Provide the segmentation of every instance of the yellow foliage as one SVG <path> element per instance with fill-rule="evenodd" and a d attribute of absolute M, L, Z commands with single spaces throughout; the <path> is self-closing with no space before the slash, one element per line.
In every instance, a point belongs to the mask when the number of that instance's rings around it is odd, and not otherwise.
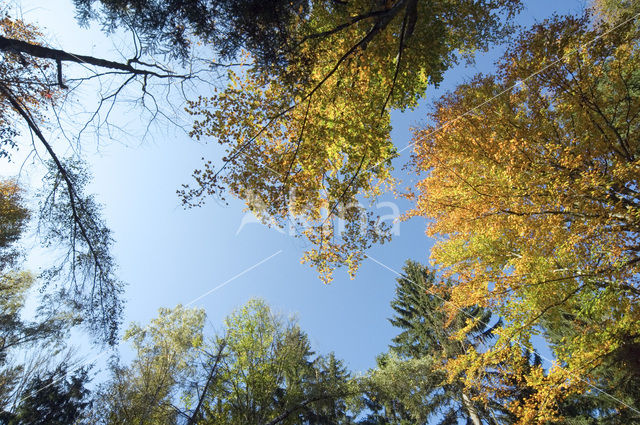
<path fill-rule="evenodd" d="M 500 350 L 514 351 L 512 360 L 520 357 L 520 347 L 507 342 L 526 340 L 540 328 L 563 322 L 563 311 L 575 315 L 582 328 L 554 350 L 560 364 L 546 373 L 527 377 L 535 392 L 531 399 L 512 407 L 524 424 L 543 423 L 554 418 L 556 406 L 565 396 L 588 387 L 589 374 L 603 359 L 628 343 L 640 332 L 640 78 L 640 58 L 637 46 L 638 32 L 632 24 L 610 32 L 606 26 L 590 30 L 587 17 L 552 20 L 527 31 L 503 58 L 497 76 L 479 76 L 438 101 L 433 117 L 435 124 L 416 132 L 415 165 L 428 176 L 417 185 L 415 209 L 409 215 L 429 217 L 428 234 L 438 239 L 431 258 L 459 280 L 451 295 L 453 304 L 461 306 L 479 305 L 493 308 L 508 321 L 496 348 L 482 354 L 472 366 L 480 371 L 503 355 Z M 476 105 L 486 102 L 482 109 L 469 113 Z"/>

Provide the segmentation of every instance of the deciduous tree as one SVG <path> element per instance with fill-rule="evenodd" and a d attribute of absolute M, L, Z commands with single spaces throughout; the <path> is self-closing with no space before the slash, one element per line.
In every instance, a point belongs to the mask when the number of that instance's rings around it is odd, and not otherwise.
<path fill-rule="evenodd" d="M 181 192 L 186 205 L 199 205 L 206 195 L 224 195 L 225 190 L 245 201 L 250 210 L 279 227 L 293 226 L 313 244 L 303 259 L 318 269 L 323 280 L 328 282 L 335 267 L 346 264 L 352 276 L 363 257 L 363 252 L 371 243 L 387 241 L 388 235 L 375 216 L 357 202 L 365 198 L 374 198 L 393 182 L 390 172 L 395 149 L 390 139 L 389 108 L 403 109 L 414 107 L 429 85 L 437 85 L 446 71 L 464 54 L 483 49 L 506 34 L 507 29 L 502 18 L 513 14 L 520 7 L 517 0 L 445 2 L 402 0 L 378 3 L 367 1 L 342 2 L 318 0 L 309 2 L 288 25 L 294 48 L 286 53 L 286 67 L 265 66 L 249 48 L 248 70 L 229 73 L 230 83 L 226 90 L 190 102 L 189 109 L 197 118 L 192 135 L 199 139 L 214 139 L 226 148 L 225 164 L 217 168 L 210 159 L 194 175 L 196 184 Z"/>
<path fill-rule="evenodd" d="M 558 401 L 573 393 L 588 391 L 596 381 L 594 370 L 612 353 L 636 351 L 639 327 L 640 208 L 638 186 L 639 166 L 640 75 L 638 71 L 637 27 L 629 18 L 616 28 L 605 22 L 591 27 L 589 15 L 578 17 L 556 17 L 525 32 L 500 61 L 497 75 L 478 76 L 438 101 L 432 116 L 434 124 L 416 132 L 415 165 L 428 176 L 418 184 L 414 214 L 430 218 L 428 234 L 438 239 L 431 257 L 458 281 L 451 294 L 451 312 L 473 305 L 491 308 L 507 320 L 494 347 L 470 363 L 482 370 L 488 363 L 507 363 L 520 357 L 521 346 L 513 341 L 528 345 L 531 336 L 539 333 L 542 318 L 546 326 L 564 321 L 563 312 L 571 312 L 580 323 L 580 332 L 564 335 L 562 343 L 555 346 L 556 363 L 547 373 L 528 379 L 536 394 L 518 408 L 522 423 L 542 422 L 555 418 Z M 638 414 L 638 408 L 618 402 L 617 409 Z"/>
<path fill-rule="evenodd" d="M 35 421 L 34 415 L 39 411 L 51 421 L 62 416 L 48 416 L 53 409 L 69 407 L 71 413 L 77 405 L 71 400 L 64 401 L 67 396 L 73 397 L 64 383 L 54 387 L 45 395 L 35 396 L 50 386 L 46 383 L 60 376 L 70 364 L 68 358 L 57 365 L 53 364 L 64 347 L 64 339 L 70 327 L 80 321 L 72 314 L 62 313 L 52 306 L 41 305 L 36 310 L 34 319 L 25 318 L 25 305 L 29 292 L 36 285 L 36 280 L 32 273 L 19 269 L 21 253 L 18 244 L 26 229 L 30 213 L 24 205 L 22 190 L 13 180 L 0 181 L 0 422 L 5 423 L 45 423 Z M 34 353 L 30 357 L 24 353 Z"/>
<path fill-rule="evenodd" d="M 226 319 L 225 346 L 215 384 L 209 387 L 203 408 L 204 413 L 201 424 L 241 424 L 250 423 L 264 425 L 288 424 L 349 423 L 349 412 L 346 400 L 354 393 L 354 387 L 349 383 L 350 377 L 343 364 L 333 356 L 314 356 L 307 336 L 294 321 L 287 321 L 276 315 L 262 300 L 251 300 L 248 304 L 234 312 Z"/>
<path fill-rule="evenodd" d="M 92 414 L 92 422 L 102 424 L 166 424 L 177 423 L 180 411 L 175 405 L 178 397 L 196 366 L 195 361 L 198 357 L 198 350 L 202 347 L 203 341 L 204 311 L 199 309 L 186 309 L 179 305 L 173 309 L 160 309 L 158 318 L 152 320 L 148 326 L 131 325 L 125 335 L 125 340 L 131 341 L 136 355 L 130 366 L 113 363 L 110 379 L 101 388 L 96 397 L 95 409 Z"/>
<path fill-rule="evenodd" d="M 44 180 L 41 208 L 38 215 L 39 228 L 45 245 L 53 245 L 67 251 L 58 264 L 48 270 L 42 278 L 49 283 L 58 277 L 59 288 L 63 298 L 60 303 L 74 304 L 73 308 L 87 312 L 85 324 L 103 340 L 109 342 L 115 342 L 121 307 L 119 296 L 122 285 L 115 276 L 113 259 L 110 254 L 111 236 L 100 215 L 100 209 L 92 197 L 82 193 L 89 178 L 79 161 L 66 162 L 57 155 L 42 129 L 42 123 L 52 107 L 60 99 L 61 89 L 66 87 L 62 80 L 62 61 L 83 62 L 82 58 L 67 53 L 44 47 L 43 35 L 32 25 L 11 17 L 4 6 L 0 9 L 0 51 L 4 60 L 0 66 L 0 103 L 3 107 L 0 113 L 0 157 L 8 160 L 12 151 L 18 148 L 17 138 L 22 128 L 33 136 L 33 149 L 39 143 L 51 160 L 45 163 L 50 169 Z M 9 217 L 12 211 L 1 211 Z"/>
<path fill-rule="evenodd" d="M 125 337 L 134 343 L 136 356 L 131 365 L 114 367 L 111 379 L 101 388 L 92 417 L 93 422 L 104 424 L 248 424 L 268 425 L 291 424 L 347 424 L 353 418 L 350 399 L 356 395 L 358 390 L 344 364 L 333 355 L 315 356 L 311 350 L 307 335 L 292 321 L 285 320 L 275 314 L 262 300 L 253 300 L 227 317 L 224 331 L 211 339 L 203 336 L 204 311 L 179 307 L 172 310 L 162 309 L 159 317 L 146 327 L 132 326 Z"/>

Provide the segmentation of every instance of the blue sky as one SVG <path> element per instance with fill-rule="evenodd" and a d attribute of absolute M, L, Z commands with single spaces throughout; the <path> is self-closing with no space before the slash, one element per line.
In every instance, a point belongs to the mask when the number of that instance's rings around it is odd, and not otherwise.
<path fill-rule="evenodd" d="M 184 211 L 176 194 L 181 184 L 190 182 L 191 171 L 200 165 L 202 156 L 217 162 L 222 155 L 216 145 L 199 143 L 169 125 L 161 125 L 153 130 L 145 140 L 117 136 L 116 140 L 102 139 L 99 148 L 91 137 L 84 137 L 82 154 L 90 164 L 94 179 L 91 189 L 105 207 L 104 214 L 116 240 L 114 252 L 120 267 L 120 278 L 127 283 L 125 322 L 135 321 L 145 323 L 156 315 L 158 308 L 188 303 L 266 258 L 280 253 L 193 304 L 206 310 L 211 327 L 220 330 L 223 317 L 252 297 L 262 297 L 284 315 L 296 314 L 302 327 L 310 336 L 315 350 L 322 353 L 333 351 L 355 371 L 363 371 L 375 365 L 375 356 L 385 350 L 394 332 L 387 320 L 391 313 L 389 303 L 393 297 L 396 275 L 370 260 L 365 260 L 356 278 L 351 281 L 345 270 L 337 270 L 333 284 L 322 285 L 313 269 L 300 263 L 304 241 L 251 222 L 237 232 L 244 216 L 243 205 L 237 201 L 222 205 L 213 200 L 201 208 Z M 75 23 L 73 9 L 68 0 L 30 0 L 21 3 L 25 19 L 39 24 L 53 46 L 76 52 L 117 57 L 114 48 L 124 41 L 120 38 L 108 39 L 96 28 L 82 29 Z M 410 128 L 424 120 L 429 105 L 443 91 L 452 89 L 478 72 L 492 72 L 494 61 L 503 47 L 497 47 L 487 54 L 479 53 L 475 65 L 458 67 L 449 71 L 439 89 L 429 89 L 418 110 L 392 114 L 393 142 L 401 149 L 411 141 Z M 400 270 L 407 258 L 427 262 L 432 241 L 425 236 L 425 220 L 416 219 L 400 224 L 400 232 L 390 243 L 372 248 L 369 255 L 393 269 Z M 585 2 L 572 0 L 528 0 L 517 22 L 527 26 L 554 13 L 577 13 L 585 8 Z M 135 109 L 118 116 L 132 134 L 141 134 L 143 120 Z M 395 162 L 397 175 L 405 180 L 402 186 L 411 185 L 411 178 L 400 168 L 410 158 L 408 149 Z M 409 207 L 408 203 L 388 195 L 384 199 L 397 203 L 403 212 Z M 74 99 L 81 103 L 90 98 L 89 92 Z M 16 166 L 8 166 L 0 174 L 10 174 Z M 37 188 L 37 172 L 33 172 L 32 183 Z M 95 350 L 90 345 L 82 351 Z M 68 146 L 61 139 L 59 146 Z"/>

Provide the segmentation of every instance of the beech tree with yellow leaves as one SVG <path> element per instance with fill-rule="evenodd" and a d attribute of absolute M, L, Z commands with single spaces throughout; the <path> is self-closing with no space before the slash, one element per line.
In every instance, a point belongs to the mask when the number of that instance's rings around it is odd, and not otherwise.
<path fill-rule="evenodd" d="M 328 282 L 335 267 L 346 264 L 352 276 L 363 257 L 364 250 L 373 243 L 386 241 L 390 237 L 376 215 L 367 211 L 360 201 L 373 199 L 392 184 L 391 162 L 396 152 L 390 138 L 390 110 L 415 107 L 429 85 L 438 85 L 444 72 L 464 56 L 486 48 L 509 32 L 508 19 L 521 7 L 518 0 L 433 2 L 414 0 L 399 0 L 375 3 L 363 0 L 344 2 L 311 0 L 288 20 L 289 42 L 281 53 L 283 66 L 264 63 L 260 56 L 249 55 L 243 69 L 229 73 L 230 83 L 225 90 L 201 97 L 190 103 L 188 110 L 197 117 L 192 134 L 197 139 L 218 141 L 227 151 L 222 165 L 218 167 L 208 159 L 194 175 L 196 183 L 180 192 L 186 205 L 199 205 L 207 195 L 224 196 L 225 190 L 246 202 L 249 209 L 277 226 L 285 227 L 292 223 L 312 245 L 303 259 L 316 267 L 324 281 Z"/>
<path fill-rule="evenodd" d="M 640 174 L 640 82 L 637 28 L 630 19 L 615 28 L 605 22 L 590 26 L 590 15 L 579 17 L 557 17 L 533 27 L 502 57 L 496 75 L 478 76 L 437 101 L 432 117 L 435 123 L 415 133 L 415 167 L 428 175 L 417 185 L 415 209 L 409 215 L 429 217 L 428 234 L 438 239 L 431 258 L 459 281 L 451 296 L 453 308 L 477 305 L 492 308 L 505 318 L 506 325 L 497 332 L 502 336 L 493 349 L 457 360 L 459 366 L 468 369 L 469 381 L 488 364 L 509 363 L 523 349 L 514 340 L 530 347 L 530 337 L 544 332 L 542 321 L 548 330 L 563 323 L 569 310 L 580 324 L 580 331 L 565 336 L 554 348 L 556 363 L 546 372 L 528 383 L 537 390 L 530 400 L 514 407 L 523 423 L 540 423 L 557 418 L 558 402 L 572 393 L 594 390 L 597 380 L 591 372 L 606 360 L 631 351 L 638 355 L 640 320 L 640 195 L 638 181 Z M 627 402 L 617 403 L 617 409 L 639 415 L 637 408 Z"/>

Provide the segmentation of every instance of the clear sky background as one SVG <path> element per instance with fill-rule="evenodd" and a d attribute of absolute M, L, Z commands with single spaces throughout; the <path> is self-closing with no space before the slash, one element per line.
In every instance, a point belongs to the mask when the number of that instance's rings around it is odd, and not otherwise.
<path fill-rule="evenodd" d="M 350 280 L 345 270 L 336 270 L 334 282 L 327 286 L 320 282 L 315 271 L 299 262 L 305 247 L 303 241 L 256 223 L 247 223 L 238 234 L 245 213 L 240 201 L 231 201 L 227 207 L 212 200 L 203 208 L 184 210 L 176 193 L 182 183 L 189 183 L 192 171 L 201 164 L 201 156 L 220 164 L 221 152 L 212 140 L 207 144 L 199 143 L 169 125 L 159 126 L 142 141 L 134 136 L 144 132 L 141 114 L 133 110 L 119 117 L 133 136 L 101 139 L 99 147 L 91 137 L 84 137 L 82 155 L 90 165 L 94 180 L 90 188 L 104 206 L 104 216 L 115 237 L 114 253 L 119 265 L 119 277 L 127 283 L 125 320 L 146 323 L 157 314 L 158 308 L 188 303 L 279 251 L 277 255 L 193 304 L 206 310 L 211 328 L 221 330 L 223 318 L 252 297 L 263 297 L 276 310 L 286 315 L 296 314 L 302 327 L 309 335 L 315 350 L 320 353 L 335 352 L 354 371 L 363 371 L 375 365 L 375 356 L 385 350 L 395 332 L 386 320 L 392 314 L 389 305 L 394 293 L 396 275 L 370 260 L 364 260 L 356 279 Z M 29 0 L 20 2 L 25 20 L 39 24 L 52 46 L 79 53 L 118 58 L 116 50 L 124 38 L 106 38 L 97 27 L 84 29 L 77 26 L 70 0 Z M 414 111 L 392 113 L 393 141 L 400 150 L 412 141 L 410 128 L 425 120 L 429 105 L 442 93 L 469 79 L 478 72 L 489 73 L 504 46 L 498 46 L 488 53 L 479 53 L 474 66 L 461 65 L 447 72 L 442 87 L 429 89 L 419 108 Z M 424 234 L 425 220 L 415 219 L 400 224 L 399 233 L 390 243 L 372 248 L 369 255 L 398 272 L 408 258 L 427 263 L 432 241 Z M 580 13 L 588 3 L 580 0 L 528 0 L 517 22 L 525 27 L 556 13 Z M 394 161 L 397 176 L 403 179 L 402 188 L 416 179 L 401 169 L 411 156 L 409 149 Z M 20 178 L 37 188 L 37 172 L 23 172 Z M 384 200 L 395 202 L 403 213 L 411 205 L 388 194 Z M 0 164 L 0 175 L 15 173 L 17 164 Z M 91 100 L 91 93 L 87 92 L 73 100 L 79 103 Z M 97 353 L 101 349 L 87 344 L 82 350 L 86 353 Z M 385 207 L 379 213 L 390 214 L 392 209 Z M 69 146 L 61 139 L 58 146 Z"/>

